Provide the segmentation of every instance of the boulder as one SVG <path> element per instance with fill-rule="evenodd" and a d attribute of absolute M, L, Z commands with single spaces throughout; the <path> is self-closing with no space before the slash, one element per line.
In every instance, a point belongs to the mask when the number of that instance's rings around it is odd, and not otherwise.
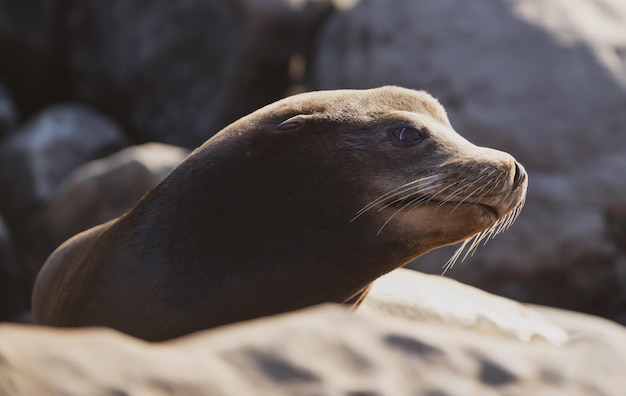
<path fill-rule="evenodd" d="M 62 39 L 67 50 L 67 64 L 72 80 L 72 96 L 96 105 L 115 117 L 139 140 L 150 140 L 190 147 L 196 147 L 231 121 L 281 97 L 290 85 L 289 64 L 293 54 L 306 51 L 313 41 L 313 31 L 332 6 L 329 0 L 272 1 L 244 0 L 235 1 L 195 0 L 176 2 L 165 0 L 118 0 L 110 1 L 88 0 L 71 0 L 66 2 Z"/>
<path fill-rule="evenodd" d="M 30 116 L 51 103 L 70 100 L 86 102 L 111 116 L 139 141 L 157 141 L 195 147 L 227 124 L 255 109 L 282 97 L 292 84 L 300 82 L 303 73 L 300 60 L 309 57 L 319 23 L 333 10 L 353 0 L 238 0 L 234 1 L 198 0 L 175 2 L 164 0 L 86 0 L 26 0 L 22 1 L 0 0 L 0 77 L 8 83 L 21 114 Z"/>
<path fill-rule="evenodd" d="M 456 130 L 474 143 L 508 151 L 524 164 L 529 172 L 529 191 L 526 208 L 511 229 L 450 271 L 449 275 L 493 292 L 525 301 L 553 305 L 600 314 L 614 319 L 626 317 L 623 253 L 606 234 L 612 220 L 606 214 L 609 206 L 626 201 L 626 184 L 622 181 L 626 170 L 626 3 L 619 0 L 579 0 L 566 2 L 554 0 L 491 1 L 442 0 L 438 1 L 372 0 L 359 2 L 344 12 L 334 14 L 323 27 L 318 42 L 312 74 L 313 86 L 318 89 L 353 87 L 360 88 L 389 84 L 426 89 L 442 101 Z M 443 265 L 453 253 L 453 249 L 442 249 L 417 260 L 411 267 L 440 274 Z"/>
<path fill-rule="evenodd" d="M 76 167 L 86 162 L 109 154 L 125 146 L 127 142 L 118 126 L 100 113 L 83 105 L 73 104 L 58 104 L 47 109 L 21 127 L 11 136 L 0 144 L 0 182 L 3 192 L 0 196 L 0 209 L 5 215 L 7 220 L 12 226 L 40 204 L 48 200 L 59 182 Z"/>
<path fill-rule="evenodd" d="M 180 162 L 189 154 L 187 149 L 155 143 L 148 143 L 143 145 L 132 146 L 102 159 L 92 161 L 78 167 L 60 183 L 49 203 L 30 218 L 20 241 L 20 259 L 31 285 L 36 275 L 50 253 L 63 242 L 78 233 L 119 216 L 134 206 L 142 196 L 153 188 Z"/>
<path fill-rule="evenodd" d="M 0 392 L 13 395 L 54 394 L 74 395 L 167 394 L 202 395 L 293 395 L 316 394 L 363 395 L 522 395 L 549 394 L 621 396 L 626 385 L 626 329 L 599 318 L 554 309 L 522 307 L 511 315 L 525 322 L 521 335 L 550 328 L 567 336 L 559 345 L 540 336 L 523 340 L 507 330 L 500 335 L 497 327 L 464 325 L 442 312 L 435 321 L 430 314 L 420 315 L 415 300 L 426 296 L 436 306 L 471 315 L 472 306 L 492 318 L 506 316 L 506 311 L 498 312 L 507 302 L 484 295 L 471 301 L 481 293 L 445 279 L 419 296 L 411 294 L 418 286 L 432 282 L 433 277 L 417 280 L 420 275 L 400 272 L 385 280 L 392 283 L 407 276 L 399 293 L 375 287 L 366 301 L 384 292 L 379 301 L 388 301 L 393 293 L 396 307 L 404 305 L 398 295 L 409 293 L 404 309 L 393 311 L 358 310 L 354 313 L 343 307 L 327 305 L 201 332 L 165 343 L 149 344 L 107 329 L 68 330 L 0 324 Z M 443 301 L 439 301 L 438 286 L 444 286 Z M 533 314 L 519 316 L 520 311 Z"/>
<path fill-rule="evenodd" d="M 14 320 L 20 314 L 28 310 L 30 305 L 27 290 L 26 283 L 17 262 L 13 244 L 8 229 L 0 217 L 0 321 Z"/>
<path fill-rule="evenodd" d="M 58 36 L 58 17 L 62 8 L 59 0 L 0 0 L 0 69 L 0 77 L 4 82 L 15 100 L 16 107 L 20 109 L 20 115 L 29 116 L 51 102 L 66 99 L 69 86 L 65 74 L 62 69 L 62 51 L 57 42 Z"/>
<path fill-rule="evenodd" d="M 359 2 L 347 12 L 334 14 L 321 31 L 313 73 L 315 87 L 325 89 L 344 87 L 363 88 L 391 84 L 426 89 L 442 101 L 458 131 L 475 142 L 510 151 L 531 169 L 562 170 L 596 158 L 598 154 L 619 152 L 626 144 L 626 3 L 620 0 L 581 0 L 566 2 L 555 0 L 492 1 L 486 0 L 467 2 L 460 0 L 425 1 L 397 0 L 372 0 Z"/>
<path fill-rule="evenodd" d="M 570 340 L 568 334 L 556 325 L 545 319 L 534 310 L 512 300 L 494 295 L 445 277 L 420 273 L 409 269 L 400 268 L 378 278 L 374 283 L 367 297 L 358 309 L 361 312 L 372 312 L 419 321 L 443 324 L 447 327 L 467 329 L 486 334 L 525 342 L 541 340 L 557 345 L 561 345 Z"/>
<path fill-rule="evenodd" d="M 18 116 L 16 109 L 12 100 L 7 90 L 4 85 L 0 81 L 0 141 L 11 132 L 16 126 Z"/>

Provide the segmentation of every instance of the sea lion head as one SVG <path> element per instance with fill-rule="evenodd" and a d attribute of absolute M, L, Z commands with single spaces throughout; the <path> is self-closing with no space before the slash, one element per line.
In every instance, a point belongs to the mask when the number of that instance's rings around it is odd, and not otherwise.
<path fill-rule="evenodd" d="M 260 110 L 234 124 L 215 139 L 229 137 L 230 145 L 245 140 L 247 153 L 266 172 L 265 179 L 273 179 L 283 186 L 271 185 L 272 192 L 281 191 L 282 199 L 273 199 L 298 208 L 290 215 L 311 235 L 326 235 L 335 239 L 334 232 L 350 234 L 356 240 L 377 245 L 395 246 L 396 254 L 404 260 L 409 260 L 435 248 L 463 241 L 470 242 L 474 249 L 482 239 L 491 237 L 505 229 L 515 220 L 525 200 L 527 177 L 525 170 L 511 155 L 497 150 L 476 146 L 465 139 L 453 129 L 442 106 L 426 92 L 391 86 L 368 90 L 347 90 L 312 92 L 290 97 Z M 322 218 L 327 230 L 311 228 Z M 277 164 L 271 171 L 267 168 L 269 161 Z M 237 133 L 243 138 L 233 140 L 232 135 Z M 273 212 L 282 212 L 279 204 Z"/>

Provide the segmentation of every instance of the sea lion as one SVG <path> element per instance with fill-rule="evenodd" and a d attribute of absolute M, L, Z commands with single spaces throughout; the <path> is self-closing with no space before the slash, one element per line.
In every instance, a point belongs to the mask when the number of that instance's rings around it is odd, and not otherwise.
<path fill-rule="evenodd" d="M 367 90 L 342 90 L 305 93 L 280 100 L 232 123 L 198 148 L 124 216 L 77 235 L 59 247 L 47 260 L 34 285 L 33 306 L 35 323 L 57 326 L 107 326 L 149 341 L 165 340 L 211 327 L 292 310 L 324 302 L 359 304 L 374 279 L 437 247 L 469 240 L 476 242 L 503 230 L 515 219 L 524 201 L 527 182 L 525 169 L 508 153 L 473 145 L 453 130 L 441 105 L 427 93 L 393 86 Z"/>

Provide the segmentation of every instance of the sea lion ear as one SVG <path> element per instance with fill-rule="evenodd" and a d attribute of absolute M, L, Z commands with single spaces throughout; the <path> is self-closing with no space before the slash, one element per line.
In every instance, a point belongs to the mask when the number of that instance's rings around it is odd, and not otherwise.
<path fill-rule="evenodd" d="M 309 115 L 305 115 L 299 114 L 288 119 L 279 124 L 276 128 L 276 130 L 281 131 L 289 131 L 297 129 L 304 125 L 310 117 Z"/>

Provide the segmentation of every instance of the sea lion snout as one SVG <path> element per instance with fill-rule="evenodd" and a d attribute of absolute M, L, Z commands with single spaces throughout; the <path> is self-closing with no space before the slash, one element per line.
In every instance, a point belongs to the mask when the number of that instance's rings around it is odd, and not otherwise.
<path fill-rule="evenodd" d="M 485 148 L 488 154 L 483 157 L 493 164 L 493 168 L 498 169 L 498 177 L 501 177 L 502 181 L 497 180 L 492 193 L 485 195 L 487 200 L 497 213 L 499 219 L 507 215 L 519 205 L 522 204 L 525 198 L 528 177 L 524 166 L 511 155 L 505 152 L 493 149 Z"/>
<path fill-rule="evenodd" d="M 499 150 L 485 147 L 475 146 L 463 157 L 466 158 L 458 168 L 465 169 L 465 173 L 461 172 L 459 177 L 477 177 L 472 175 L 488 176 L 482 178 L 482 184 L 491 184 L 487 191 L 483 191 L 482 197 L 476 201 L 491 207 L 498 213 L 498 218 L 504 217 L 520 203 L 524 200 L 528 181 L 528 175 L 523 165 L 510 154 Z"/>
<path fill-rule="evenodd" d="M 514 159 L 513 158 L 508 167 L 506 183 L 503 183 L 503 192 L 500 194 L 495 196 L 495 202 L 494 206 L 498 214 L 498 218 L 503 218 L 513 211 L 517 207 L 523 204 L 525 199 L 528 177 L 525 169 L 521 163 Z"/>

